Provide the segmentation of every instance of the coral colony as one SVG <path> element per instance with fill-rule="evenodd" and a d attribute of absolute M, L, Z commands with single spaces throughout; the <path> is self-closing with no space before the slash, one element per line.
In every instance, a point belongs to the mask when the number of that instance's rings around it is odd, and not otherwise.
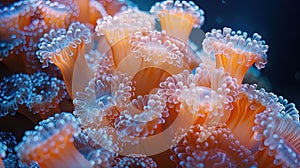
<path fill-rule="evenodd" d="M 37 125 L 23 134 L 22 140 L 18 143 L 13 132 L 0 132 L 0 167 L 68 167 L 72 168 L 107 167 L 264 167 L 300 167 L 300 132 L 299 115 L 295 105 L 282 97 L 258 88 L 256 84 L 242 83 L 248 70 L 254 66 L 258 69 L 264 68 L 267 62 L 267 46 L 260 35 L 256 33 L 250 36 L 245 32 L 229 28 L 213 29 L 206 33 L 201 47 L 196 46 L 189 38 L 192 29 L 200 29 L 204 22 L 204 11 L 193 2 L 168 0 L 156 3 L 149 11 L 140 11 L 132 2 L 113 0 L 60 0 L 56 1 L 42 0 L 22 0 L 0 9 L 0 56 L 1 66 L 5 67 L 6 73 L 1 72 L 0 95 L 0 117 L 2 122 L 9 116 L 21 114 Z"/>

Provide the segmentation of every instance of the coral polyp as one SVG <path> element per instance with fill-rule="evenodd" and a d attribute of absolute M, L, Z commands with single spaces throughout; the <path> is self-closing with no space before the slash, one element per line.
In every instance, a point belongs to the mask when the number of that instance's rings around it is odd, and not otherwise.
<path fill-rule="evenodd" d="M 277 91 L 271 89 L 270 83 L 260 70 L 264 67 L 268 72 L 267 62 L 272 59 L 273 52 L 268 53 L 269 46 L 257 32 L 250 36 L 245 32 L 227 27 L 214 28 L 206 33 L 201 29 L 205 29 L 204 20 L 211 27 L 211 19 L 204 18 L 205 8 L 201 9 L 201 3 L 182 0 L 165 0 L 154 4 L 149 11 L 142 11 L 134 3 L 127 0 L 21 0 L 10 4 L 0 5 L 0 167 L 64 167 L 69 168 L 112 167 L 260 167 L 300 167 L 300 135 L 299 112 L 293 102 L 289 102 L 285 97 L 276 95 Z M 269 40 L 268 35 L 263 35 L 265 40 Z"/>
<path fill-rule="evenodd" d="M 191 126 L 189 130 L 184 134 L 182 139 L 178 139 L 176 145 L 171 147 L 173 154 L 171 158 L 173 161 L 177 162 L 180 167 L 203 167 L 207 166 L 212 167 L 217 167 L 221 166 L 230 167 L 249 167 L 258 165 L 255 161 L 251 151 L 242 145 L 240 143 L 231 133 L 229 129 L 224 125 L 220 125 L 215 128 L 212 128 L 199 125 L 194 125 L 196 126 Z M 205 142 L 201 143 L 203 136 L 206 137 L 209 133 L 209 137 Z"/>
<path fill-rule="evenodd" d="M 23 141 L 18 144 L 15 149 L 17 153 L 18 158 L 24 163 L 29 163 L 33 161 L 37 161 L 41 167 L 58 167 L 62 166 L 67 167 L 89 167 L 89 161 L 84 158 L 75 147 L 73 143 L 73 136 L 77 136 L 80 130 L 78 123 L 73 115 L 69 113 L 62 113 L 60 114 L 55 114 L 54 116 L 40 122 L 38 126 L 36 126 L 34 131 L 27 131 L 23 137 Z"/>
<path fill-rule="evenodd" d="M 239 84 L 240 84 L 246 73 L 249 68 L 250 68 L 254 62 L 255 66 L 259 69 L 264 68 L 267 61 L 267 57 L 266 53 L 268 50 L 268 45 L 266 45 L 264 40 L 261 40 L 262 37 L 258 33 L 253 34 L 252 39 L 251 37 L 247 37 L 247 33 L 239 31 L 236 32 L 229 28 L 224 27 L 223 31 L 214 29 L 210 32 L 206 33 L 206 37 L 203 42 L 203 48 L 207 53 L 211 53 L 215 54 L 216 62 L 216 67 L 222 67 L 234 77 L 237 79 Z"/>
<path fill-rule="evenodd" d="M 181 1 L 166 0 L 168 1 L 158 2 L 151 8 L 150 12 L 156 15 L 158 15 L 162 29 L 172 36 L 176 37 L 186 43 L 188 39 L 191 31 L 193 27 L 201 27 L 204 23 L 204 11 L 197 6 L 194 2 L 190 1 L 189 2 L 185 1 L 179 2 Z"/>
<path fill-rule="evenodd" d="M 24 104 L 29 103 L 29 99 L 31 92 L 33 88 L 32 83 L 29 76 L 26 74 L 16 74 L 8 78 L 4 78 L 2 82 L 0 84 L 1 87 L 0 94 L 1 111 L 0 116 L 2 117 L 10 113 L 10 114 L 14 114 L 19 108 L 18 106 Z"/>

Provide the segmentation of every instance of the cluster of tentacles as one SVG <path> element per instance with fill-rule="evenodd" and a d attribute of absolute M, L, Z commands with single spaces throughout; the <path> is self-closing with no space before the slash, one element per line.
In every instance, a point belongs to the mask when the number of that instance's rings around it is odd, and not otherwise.
<path fill-rule="evenodd" d="M 251 36 L 241 31 L 234 31 L 230 28 L 214 29 L 206 33 L 202 44 L 203 48 L 198 47 L 189 38 L 193 29 L 200 29 L 204 22 L 204 12 L 194 2 L 168 0 L 155 3 L 149 12 L 141 11 L 130 2 L 114 0 L 61 0 L 57 1 L 39 0 L 22 0 L 0 10 L 0 61 L 7 73 L 1 73 L 0 94 L 0 119 L 18 114 L 25 116 L 37 125 L 31 130 L 26 131 L 18 145 L 12 133 L 0 133 L 0 167 L 126 167 L 164 167 L 168 166 L 187 167 L 300 167 L 300 132 L 299 113 L 294 104 L 282 97 L 258 88 L 256 84 L 242 83 L 247 72 L 255 67 L 259 69 L 264 68 L 267 62 L 268 47 L 257 32 Z M 253 80 L 263 82 L 258 78 Z"/>

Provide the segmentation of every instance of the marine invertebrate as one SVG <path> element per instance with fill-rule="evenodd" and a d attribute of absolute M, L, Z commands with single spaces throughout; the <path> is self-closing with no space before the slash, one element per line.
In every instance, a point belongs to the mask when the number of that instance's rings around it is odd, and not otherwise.
<path fill-rule="evenodd" d="M 19 107 L 18 106 L 20 105 L 29 103 L 30 99 L 29 99 L 31 92 L 33 88 L 32 83 L 30 77 L 26 74 L 19 73 L 21 74 L 16 74 L 9 77 L 7 77 L 3 78 L 3 80 L 0 84 L 0 89 L 1 87 L 0 94 L 0 108 L 1 110 L 0 117 L 6 116 L 8 114 L 13 114 L 17 111 Z"/>
<path fill-rule="evenodd" d="M 190 73 L 186 70 L 179 74 L 168 77 L 165 81 L 160 83 L 160 87 L 159 90 L 165 95 L 171 109 L 175 105 L 177 113 L 187 108 L 187 112 L 188 111 L 193 113 L 203 119 L 197 121 L 201 124 L 207 123 L 214 124 L 219 121 L 223 115 L 228 116 L 228 114 L 232 108 L 231 104 L 235 99 L 237 92 L 237 87 L 236 80 L 229 76 L 222 68 L 216 69 L 209 66 L 205 66 L 204 64 L 200 64 L 195 70 L 195 74 Z"/>
<path fill-rule="evenodd" d="M 30 74 L 31 74 L 37 71 L 38 70 L 42 70 L 40 63 L 36 57 L 35 53 L 38 48 L 38 43 L 39 39 L 43 36 L 44 33 L 50 29 L 44 20 L 43 20 L 39 18 L 35 19 L 32 19 L 30 24 L 25 26 L 23 31 L 22 32 L 22 37 L 24 41 L 25 44 L 23 44 L 24 51 L 25 57 L 27 58 L 23 58 L 26 65 L 26 69 L 25 71 Z"/>
<path fill-rule="evenodd" d="M 173 154 L 171 158 L 172 161 L 176 162 L 179 167 L 205 167 L 203 166 L 216 167 L 222 166 L 231 167 L 249 167 L 257 165 L 251 152 L 251 151 L 239 143 L 239 142 L 233 135 L 229 129 L 224 125 L 218 125 L 216 128 L 212 127 L 207 127 L 202 125 L 196 124 L 198 125 L 191 126 L 189 130 L 180 137 L 174 139 L 175 144 L 171 148 Z M 207 140 L 203 141 L 203 136 Z M 210 134 L 208 136 L 204 134 Z"/>
<path fill-rule="evenodd" d="M 91 79 L 89 83 L 88 87 L 86 87 L 84 92 L 77 92 L 74 100 L 73 101 L 75 107 L 74 114 L 78 117 L 81 124 L 83 128 L 100 128 L 103 117 L 105 116 L 111 119 L 115 118 L 121 110 L 125 108 L 125 106 L 130 100 L 132 93 L 133 88 L 131 80 L 131 77 L 119 72 L 114 73 L 116 74 L 110 75 L 103 75 L 100 77 Z"/>
<path fill-rule="evenodd" d="M 79 21 L 83 23 L 90 24 L 88 25 L 96 26 L 96 20 L 103 17 L 109 16 L 113 16 L 119 12 L 125 9 L 130 5 L 130 1 L 124 0 L 121 1 L 117 0 L 86 0 L 79 3 L 78 2 L 79 10 L 79 15 L 77 19 Z"/>
<path fill-rule="evenodd" d="M 233 105 L 233 109 L 231 112 L 229 117 L 224 121 L 230 129 L 232 133 L 240 142 L 242 144 L 246 147 L 254 152 L 258 150 L 258 143 L 254 140 L 255 132 L 251 130 L 255 125 L 255 115 L 262 113 L 265 109 L 269 109 L 272 111 L 283 108 L 281 104 L 277 102 L 277 96 L 272 93 L 268 93 L 263 89 L 257 90 L 255 85 L 251 85 L 245 84 L 240 86 L 236 101 L 232 103 Z M 240 134 L 241 130 L 247 131 L 247 134 Z"/>
<path fill-rule="evenodd" d="M 58 106 L 61 101 L 67 94 L 65 91 L 65 87 L 63 81 L 60 80 L 55 77 L 49 77 L 46 73 L 40 72 L 38 72 L 30 76 L 33 86 L 32 95 L 30 96 L 31 100 L 27 105 L 31 112 L 35 114 L 39 113 L 44 114 L 50 112 L 48 111 L 52 111 L 52 116 L 55 112 L 59 112 Z"/>
<path fill-rule="evenodd" d="M 201 27 L 204 23 L 204 11 L 197 6 L 194 2 L 190 1 L 184 1 L 180 2 L 179 0 L 174 1 L 172 0 L 167 0 L 162 2 L 158 2 L 151 8 L 150 12 L 156 15 L 158 15 L 162 29 L 166 31 L 169 35 L 177 38 L 181 40 L 186 43 L 187 43 L 190 33 L 193 27 L 197 27 L 197 28 Z"/>
<path fill-rule="evenodd" d="M 217 167 L 278 166 L 295 167 L 299 166 L 299 113 L 294 104 L 262 89 L 258 89 L 255 85 L 241 84 L 245 74 L 254 63 L 259 69 L 264 67 L 267 62 L 266 54 L 268 47 L 258 34 L 248 37 L 246 33 L 239 31 L 234 32 L 229 28 L 208 32 L 203 43 L 204 50 L 189 38 L 192 28 L 199 32 L 204 20 L 204 12 L 193 2 L 168 0 L 155 4 L 149 13 L 141 11 L 137 8 L 131 8 L 127 1 L 111 0 L 83 0 L 79 2 L 72 0 L 23 0 L 0 10 L 0 57 L 3 61 L 0 66 L 8 66 L 7 72 L 1 71 L 1 76 L 22 72 L 34 75 L 17 74 L 4 78 L 0 85 L 0 109 L 3 115 L 21 111 L 22 115 L 2 117 L 1 124 L 7 117 L 16 118 L 28 114 L 30 109 L 33 113 L 46 114 L 41 118 L 46 118 L 51 114 L 58 113 L 42 122 L 32 131 L 26 132 L 22 142 L 16 148 L 18 159 L 9 144 L 3 143 L 8 147 L 4 165 L 21 166 L 20 159 L 23 163 L 45 167 L 79 167 L 159 167 L 163 167 L 173 161 L 182 167 L 193 167 L 200 166 Z M 57 105 L 66 96 L 65 89 L 71 97 L 64 100 L 75 106 L 73 114 L 61 112 L 64 107 Z M 62 72 L 66 89 L 56 72 L 55 68 Z M 171 144 L 177 128 L 182 130 Z M 201 33 L 195 36 L 198 44 L 201 44 Z M 160 26 L 154 21 L 160 19 Z M 10 65 L 20 65 L 17 69 Z M 49 67 L 41 70 L 41 66 Z"/>
<path fill-rule="evenodd" d="M 114 167 L 146 167 L 153 168 L 158 167 L 157 163 L 150 157 L 148 157 L 144 155 L 135 154 L 131 154 L 131 155 L 124 157 L 120 158 L 116 158 L 114 161 Z"/>
<path fill-rule="evenodd" d="M 266 53 L 269 47 L 265 43 L 265 41 L 261 40 L 262 37 L 256 33 L 251 37 L 247 37 L 247 33 L 239 31 L 234 31 L 230 28 L 225 27 L 223 30 L 219 30 L 214 29 L 210 32 L 206 33 L 206 37 L 203 42 L 203 48 L 205 52 L 214 54 L 216 59 L 216 67 L 224 67 L 225 71 L 230 73 L 232 77 L 237 78 L 240 85 L 248 69 L 255 63 L 255 66 L 259 69 L 264 68 L 267 61 L 267 57 Z"/>
<path fill-rule="evenodd" d="M 107 42 L 111 47 L 110 49 L 112 53 L 113 59 L 116 66 L 129 54 L 130 50 L 130 44 L 128 41 L 128 36 L 138 31 L 145 32 L 149 31 L 154 30 L 155 24 L 154 17 L 148 14 L 137 9 L 128 9 L 118 14 L 113 17 L 109 16 L 97 20 L 97 25 L 95 29 L 98 36 L 104 35 Z"/>
<path fill-rule="evenodd" d="M 110 127 L 103 127 L 99 129 L 94 129 L 88 128 L 83 130 L 82 133 L 83 134 L 87 137 L 87 143 L 91 146 L 96 149 L 103 148 L 113 153 L 114 153 L 120 150 L 118 142 L 117 143 L 116 139 L 113 139 L 112 133 L 116 131 Z"/>
<path fill-rule="evenodd" d="M 166 35 L 163 31 L 162 33 L 153 31 L 155 32 L 150 32 L 145 35 L 142 34 L 144 33 L 138 32 L 136 33 L 130 37 L 130 40 L 131 46 L 130 50 L 134 57 L 138 58 L 142 57 L 145 62 L 153 61 L 155 65 L 156 64 L 160 64 L 165 62 L 171 65 L 182 67 L 184 62 L 183 59 L 184 55 L 174 43 L 173 44 L 171 40 L 164 40 L 164 36 L 166 36 Z"/>
<path fill-rule="evenodd" d="M 299 122 L 300 121 L 296 120 L 282 109 L 279 108 L 272 111 L 269 109 L 267 109 L 263 112 L 255 116 L 255 125 L 252 130 L 256 133 L 254 139 L 254 140 L 258 141 L 262 141 L 259 147 L 259 152 L 257 152 L 256 158 L 260 166 L 270 165 L 286 167 L 300 167 L 300 152 L 299 135 L 300 127 Z"/>
<path fill-rule="evenodd" d="M 94 167 L 108 167 L 112 165 L 114 157 L 116 156 L 115 152 L 119 150 L 120 150 L 118 143 L 111 135 L 111 133 L 115 131 L 111 128 L 107 127 L 104 127 L 100 129 L 93 129 L 89 128 L 85 129 L 74 139 L 74 143 L 76 147 L 84 156 L 84 157 L 88 159 L 93 166 Z"/>
<path fill-rule="evenodd" d="M 168 112 L 166 108 L 166 103 L 163 98 L 156 94 L 152 94 L 144 96 L 137 96 L 137 98 L 132 100 L 127 106 L 124 111 L 121 111 L 119 116 L 114 120 L 114 126 L 119 136 L 124 137 L 122 136 L 129 137 L 119 139 L 125 143 L 129 142 L 130 143 L 138 143 L 138 139 L 135 137 L 146 137 L 152 135 L 157 127 L 165 122 L 163 118 L 164 117 L 168 116 Z"/>
<path fill-rule="evenodd" d="M 39 49 L 36 54 L 38 58 L 45 68 L 50 63 L 55 64 L 61 70 L 65 82 L 66 88 L 69 94 L 73 99 L 74 95 L 73 87 L 79 87 L 78 90 L 85 88 L 78 86 L 72 84 L 73 71 L 77 68 L 87 71 L 80 72 L 84 74 L 83 76 L 90 77 L 89 73 L 89 69 L 85 61 L 84 56 L 85 51 L 84 48 L 85 44 L 89 43 L 91 34 L 90 30 L 84 25 L 78 22 L 74 22 L 69 26 L 68 30 L 62 29 L 57 30 L 51 29 L 49 33 L 45 34 L 40 40 L 39 45 Z M 78 61 L 81 60 L 80 64 L 76 64 L 76 61 Z M 82 82 L 83 86 L 86 83 Z M 84 67 L 77 67 L 80 65 Z M 90 80 L 86 80 L 87 83 Z"/>
<path fill-rule="evenodd" d="M 34 10 L 30 2 L 30 1 L 25 0 L 23 1 L 16 2 L 9 6 L 0 9 L 0 23 L 1 21 L 0 28 L 1 39 L 0 48 L 0 61 L 2 61 L 4 57 L 5 58 L 6 58 L 10 55 L 16 54 L 20 54 L 18 53 L 23 50 L 23 46 L 22 46 L 25 42 L 22 37 L 22 30 L 23 30 L 25 26 L 29 25 L 30 21 L 30 19 L 34 14 Z"/>
<path fill-rule="evenodd" d="M 135 96 L 151 94 L 153 91 L 155 94 L 155 89 L 159 88 L 159 83 L 164 81 L 165 79 L 173 74 L 177 74 L 186 69 L 192 69 L 199 63 L 199 59 L 197 59 L 195 53 L 191 51 L 189 47 L 179 40 L 168 36 L 165 32 L 153 31 L 147 32 L 137 32 L 129 36 L 128 40 L 131 45 L 130 48 L 130 52 L 119 64 L 115 64 L 116 70 L 120 71 L 129 75 L 133 76 L 133 81 L 135 81 Z"/>
<path fill-rule="evenodd" d="M 38 15 L 45 23 L 50 28 L 55 28 L 53 29 L 62 28 L 67 28 L 71 23 L 75 21 L 76 17 L 78 17 L 79 13 L 79 9 L 78 5 L 76 1 L 68 0 L 57 1 L 53 2 L 49 1 L 40 0 L 36 2 L 35 7 L 36 7 L 35 12 L 39 14 Z"/>
<path fill-rule="evenodd" d="M 77 136 L 80 130 L 78 123 L 75 117 L 68 113 L 63 112 L 63 113 L 52 116 L 47 119 L 40 122 L 38 126 L 35 127 L 35 130 L 26 132 L 22 142 L 19 143 L 15 148 L 18 158 L 24 163 L 30 164 L 33 161 L 37 161 L 41 167 L 59 167 L 63 164 L 64 167 L 91 167 L 89 161 L 84 158 L 75 147 L 73 143 L 73 136 Z"/>

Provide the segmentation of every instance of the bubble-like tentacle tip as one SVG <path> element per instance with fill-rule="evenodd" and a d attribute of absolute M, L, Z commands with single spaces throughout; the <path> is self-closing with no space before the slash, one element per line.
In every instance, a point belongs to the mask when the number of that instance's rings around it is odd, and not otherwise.
<path fill-rule="evenodd" d="M 40 72 L 38 72 L 30 76 L 31 79 L 33 84 L 33 89 L 32 93 L 31 98 L 32 101 L 28 104 L 29 109 L 35 114 L 40 113 L 44 114 L 48 112 L 49 112 L 49 110 L 57 107 L 58 105 L 67 94 L 65 90 L 65 86 L 63 81 L 54 77 L 49 77 L 46 73 Z"/>
<path fill-rule="evenodd" d="M 179 167 L 220 167 L 247 167 L 256 166 L 256 162 L 254 160 L 254 156 L 250 153 L 252 152 L 238 142 L 235 138 L 229 129 L 224 125 L 219 125 L 215 128 L 208 127 L 200 125 L 193 125 L 179 140 L 178 138 L 176 143 L 171 146 L 171 150 L 174 154 L 170 157 L 172 161 L 176 162 Z M 210 136 L 204 142 L 202 137 L 207 137 L 206 133 Z"/>
<path fill-rule="evenodd" d="M 88 65 L 91 71 L 91 72 L 96 73 L 97 69 L 98 68 L 100 63 L 104 61 L 105 58 L 104 55 L 102 55 L 96 48 L 95 50 L 91 50 L 86 53 L 85 54 L 85 58 Z"/>
<path fill-rule="evenodd" d="M 0 94 L 0 108 L 1 114 L 0 112 L 0 117 L 6 116 L 9 113 L 13 115 L 18 109 L 18 105 L 26 104 L 29 103 L 30 99 L 31 92 L 33 88 L 32 83 L 30 78 L 27 74 L 23 74 L 22 73 L 18 74 L 15 74 L 7 78 L 7 77 L 3 78 L 3 80 L 0 84 L 0 89 L 1 87 Z"/>
<path fill-rule="evenodd" d="M 98 149 L 90 152 L 87 156 L 87 158 L 90 162 L 93 167 L 110 167 L 112 164 L 114 156 L 114 153 L 102 148 L 103 149 Z"/>
<path fill-rule="evenodd" d="M 164 14 L 164 12 L 168 11 L 169 13 L 174 14 L 180 13 L 184 17 L 188 17 L 186 18 L 192 17 L 193 19 L 193 26 L 195 27 L 199 27 L 203 25 L 204 23 L 204 11 L 197 6 L 194 2 L 190 1 L 184 1 L 180 2 L 179 0 L 174 1 L 172 0 L 167 0 L 162 2 L 158 2 L 151 8 L 150 12 L 156 14 Z"/>
<path fill-rule="evenodd" d="M 116 158 L 114 161 L 114 168 L 121 167 L 131 167 L 154 168 L 158 167 L 157 163 L 150 157 L 144 156 L 146 155 L 135 154 L 131 154 L 131 155 L 120 158 Z"/>
<path fill-rule="evenodd" d="M 64 112 L 53 116 L 47 119 L 42 121 L 37 125 L 33 131 L 29 131 L 25 132 L 23 139 L 15 148 L 18 158 L 24 163 L 29 163 L 35 160 L 39 163 L 41 167 L 87 167 L 90 163 L 78 152 L 73 143 L 73 136 L 77 136 L 80 131 L 79 124 L 75 117 L 69 113 Z"/>
<path fill-rule="evenodd" d="M 115 68 L 114 63 L 114 62 L 113 58 L 111 54 L 103 54 L 100 58 L 100 59 L 96 61 L 97 63 L 97 64 L 95 68 L 94 75 L 97 79 L 98 78 L 102 75 L 114 74 L 113 73 Z"/>
<path fill-rule="evenodd" d="M 218 30 L 214 29 L 210 32 L 206 33 L 206 36 L 203 42 L 203 48 L 205 52 L 209 53 L 213 53 L 216 57 L 216 67 L 222 67 L 234 77 L 238 79 L 240 84 L 245 75 L 247 71 L 255 61 L 255 66 L 259 69 L 264 68 L 267 62 L 267 56 L 266 52 L 268 51 L 268 45 L 266 45 L 264 40 L 262 40 L 260 34 L 254 33 L 252 37 L 248 37 L 247 32 L 238 31 L 234 31 L 230 28 L 225 27 L 223 30 L 218 29 Z"/>

